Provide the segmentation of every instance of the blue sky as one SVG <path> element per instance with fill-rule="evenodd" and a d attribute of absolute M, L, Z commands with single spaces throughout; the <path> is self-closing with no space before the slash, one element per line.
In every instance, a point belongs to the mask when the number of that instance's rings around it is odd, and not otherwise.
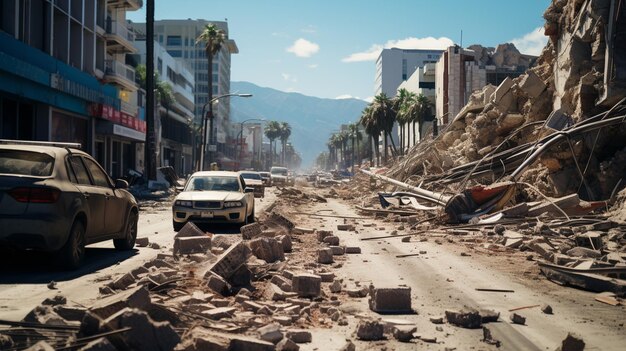
<path fill-rule="evenodd" d="M 233 56 L 231 80 L 236 81 L 248 81 L 261 86 L 323 98 L 355 97 L 362 99 L 370 99 L 374 92 L 375 59 L 382 47 L 429 48 L 444 46 L 462 41 L 464 48 L 474 43 L 492 47 L 505 42 L 514 42 L 523 53 L 538 54 L 547 41 L 540 29 L 544 22 L 542 15 L 551 0 L 394 0 L 390 1 L 372 0 L 238 0 L 216 1 L 197 0 L 155 0 L 155 19 L 199 19 L 228 21 L 230 38 L 236 40 L 240 53 Z M 127 18 L 135 22 L 145 22 L 145 9 L 127 13 Z"/>

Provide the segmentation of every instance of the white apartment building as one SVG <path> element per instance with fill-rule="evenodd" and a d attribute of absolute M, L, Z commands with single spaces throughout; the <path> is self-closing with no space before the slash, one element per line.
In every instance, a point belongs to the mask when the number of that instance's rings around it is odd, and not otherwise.
<path fill-rule="evenodd" d="M 399 49 L 395 47 L 388 49 L 383 49 L 376 62 L 376 73 L 374 90 L 376 95 L 383 93 L 392 99 L 395 96 L 399 86 L 405 81 L 419 68 L 430 63 L 436 63 L 444 50 Z M 392 132 L 394 139 L 394 143 L 398 146 L 398 132 L 396 123 Z"/>
<path fill-rule="evenodd" d="M 194 76 L 195 84 L 194 90 L 195 100 L 195 118 L 200 118 L 203 107 L 207 102 L 208 96 L 208 63 L 204 43 L 196 44 L 196 39 L 207 24 L 213 24 L 228 33 L 228 23 L 223 21 L 209 21 L 200 19 L 194 20 L 189 19 L 185 20 L 157 20 L 154 24 L 155 41 L 162 45 L 172 57 L 189 65 Z M 231 54 L 239 53 L 235 40 L 228 39 L 219 52 L 213 59 L 213 96 L 230 93 Z M 219 99 L 214 106 L 214 135 L 218 144 L 218 151 L 224 150 L 227 141 L 228 122 L 230 118 L 230 98 Z M 132 24 L 136 30 L 145 33 L 145 22 Z"/>
<path fill-rule="evenodd" d="M 162 166 L 171 166 L 178 174 L 187 174 L 194 170 L 194 136 L 190 126 L 194 118 L 195 109 L 193 88 L 195 84 L 194 77 L 187 63 L 174 59 L 158 42 L 154 42 L 154 54 L 155 72 L 158 76 L 160 81 L 167 83 L 171 87 L 175 100 L 166 106 L 159 104 L 158 110 L 160 118 L 155 121 L 157 140 L 157 163 Z M 138 37 L 135 44 L 139 52 L 139 63 L 146 65 L 146 44 L 145 37 Z"/>
<path fill-rule="evenodd" d="M 418 68 L 406 81 L 402 82 L 397 90 L 404 89 L 417 95 L 423 95 L 427 97 L 431 104 L 431 114 L 434 118 L 434 108 L 436 100 L 435 87 L 435 80 L 436 76 L 435 71 L 436 64 L 432 63 L 427 63 L 422 67 Z M 433 120 L 427 120 L 421 125 L 412 122 L 406 125 L 404 136 L 405 146 L 411 146 L 417 143 L 430 131 L 432 131 L 433 124 Z M 416 132 L 415 136 L 413 132 L 414 127 Z"/>

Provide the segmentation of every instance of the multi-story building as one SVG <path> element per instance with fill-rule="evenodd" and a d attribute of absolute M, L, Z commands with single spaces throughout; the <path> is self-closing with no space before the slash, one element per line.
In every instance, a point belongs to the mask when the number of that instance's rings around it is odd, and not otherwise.
<path fill-rule="evenodd" d="M 496 49 L 483 47 L 479 45 L 473 45 L 466 49 L 456 46 L 449 47 L 443 54 L 436 65 L 436 116 L 438 125 L 445 125 L 452 121 L 466 104 L 471 94 L 475 91 L 481 89 L 487 84 L 498 85 L 507 77 L 514 78 L 525 72 L 527 68 L 535 62 L 536 56 L 520 54 L 513 44 L 501 44 Z"/>
<path fill-rule="evenodd" d="M 399 49 L 395 47 L 388 49 L 383 49 L 376 62 L 375 95 L 382 93 L 391 98 L 395 96 L 400 84 L 405 81 L 419 68 L 430 63 L 436 63 L 444 50 Z M 394 143 L 398 145 L 398 131 L 396 123 L 392 132 L 394 139 Z"/>
<path fill-rule="evenodd" d="M 168 85 L 171 89 L 174 101 L 164 102 L 156 101 L 159 118 L 156 120 L 157 132 L 157 164 L 163 166 L 171 166 L 178 174 L 188 174 L 194 170 L 194 145 L 195 137 L 192 126 L 195 108 L 193 91 L 194 77 L 186 63 L 175 59 L 159 44 L 154 42 L 154 51 L 155 72 L 159 81 Z M 134 44 L 139 51 L 137 63 L 146 64 L 146 42 L 145 36 L 138 36 Z"/>
<path fill-rule="evenodd" d="M 126 170 L 138 168 L 135 144 L 145 141 L 145 126 L 142 109 L 138 107 L 134 70 L 125 64 L 125 54 L 133 52 L 132 37 L 126 26 L 125 13 L 142 7 L 142 0 L 96 0 L 92 1 L 48 0 L 5 0 L 0 3 L 0 138 L 71 142 L 78 142 L 84 150 L 94 155 L 113 177 L 123 176 Z"/>
<path fill-rule="evenodd" d="M 207 24 L 213 24 L 228 35 L 228 23 L 221 21 L 189 20 L 159 20 L 154 23 L 155 40 L 164 47 L 171 56 L 188 64 L 194 74 L 195 84 L 194 94 L 195 98 L 195 117 L 200 119 L 204 105 L 208 102 L 208 63 L 204 43 L 196 43 L 196 39 Z M 228 39 L 213 60 L 213 68 L 212 91 L 214 97 L 224 94 L 230 93 L 230 83 L 231 55 L 239 52 L 234 40 Z M 217 143 L 218 152 L 226 153 L 228 124 L 230 117 L 230 98 L 222 98 L 214 106 L 214 139 Z M 145 33 L 145 23 L 134 23 L 134 27 L 137 31 Z"/>
<path fill-rule="evenodd" d="M 398 88 L 398 90 L 405 89 L 410 92 L 427 97 L 431 105 L 431 114 L 420 124 L 416 122 L 407 123 L 405 127 L 403 139 L 404 141 L 405 147 L 409 147 L 420 141 L 432 127 L 434 116 L 434 108 L 436 99 L 435 88 L 435 68 L 436 64 L 432 63 L 427 63 L 422 67 L 418 68 L 406 81 L 402 82 Z M 412 132 L 415 128 L 415 134 Z"/>

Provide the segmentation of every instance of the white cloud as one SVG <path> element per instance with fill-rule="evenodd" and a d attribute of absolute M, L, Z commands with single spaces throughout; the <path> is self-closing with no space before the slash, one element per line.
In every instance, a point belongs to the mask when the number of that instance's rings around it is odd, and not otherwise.
<path fill-rule="evenodd" d="M 534 29 L 534 30 L 520 38 L 516 38 L 511 41 L 521 53 L 531 55 L 540 55 L 543 49 L 547 43 L 548 39 L 543 33 L 543 27 L 538 27 Z"/>
<path fill-rule="evenodd" d="M 356 98 L 349 94 L 343 94 L 341 95 L 340 95 L 334 98 L 337 99 L 351 99 Z"/>
<path fill-rule="evenodd" d="M 307 66 L 311 69 L 315 69 L 318 68 L 319 65 L 317 64 L 311 64 Z"/>
<path fill-rule="evenodd" d="M 295 77 L 291 75 L 286 73 L 282 73 L 281 75 L 282 77 L 285 81 L 294 82 L 294 83 L 297 82 L 297 77 Z"/>
<path fill-rule="evenodd" d="M 399 40 L 390 40 L 384 44 L 374 44 L 367 50 L 362 52 L 354 53 L 342 59 L 343 62 L 352 62 L 375 61 L 378 57 L 383 49 L 388 48 L 411 49 L 444 49 L 454 44 L 452 40 L 446 37 L 434 38 L 435 37 L 418 38 L 411 37 Z"/>
<path fill-rule="evenodd" d="M 310 57 L 315 54 L 319 51 L 319 45 L 302 38 L 296 40 L 292 46 L 285 50 L 294 54 L 299 57 L 303 57 L 305 58 Z"/>

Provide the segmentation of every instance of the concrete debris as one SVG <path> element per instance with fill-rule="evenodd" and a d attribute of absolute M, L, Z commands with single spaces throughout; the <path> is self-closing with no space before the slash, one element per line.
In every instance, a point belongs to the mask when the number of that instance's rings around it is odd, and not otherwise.
<path fill-rule="evenodd" d="M 332 231 L 322 230 L 317 230 L 316 233 L 317 240 L 320 242 L 324 242 L 324 240 L 325 238 L 333 235 L 333 233 Z"/>
<path fill-rule="evenodd" d="M 106 319 L 101 326 L 102 332 L 117 330 L 124 328 L 131 328 L 127 332 L 118 334 L 109 338 L 112 343 L 119 349 L 150 350 L 171 350 L 180 342 L 180 338 L 172 327 L 169 322 L 156 322 L 151 319 L 146 312 L 136 309 L 128 308 L 124 308 Z"/>
<path fill-rule="evenodd" d="M 104 319 L 125 308 L 132 308 L 140 310 L 147 310 L 152 302 L 148 291 L 144 286 L 139 286 L 98 300 L 87 310 Z"/>
<path fill-rule="evenodd" d="M 136 238 L 135 241 L 135 245 L 138 247 L 146 247 L 150 244 L 149 239 L 150 238 L 143 237 L 141 238 Z"/>
<path fill-rule="evenodd" d="M 262 327 L 256 330 L 261 340 L 268 341 L 274 344 L 276 344 L 283 339 L 284 335 L 280 330 L 280 324 L 274 323 Z"/>
<path fill-rule="evenodd" d="M 209 266 L 208 270 L 213 272 L 227 280 L 227 281 L 233 277 L 246 262 L 250 254 L 250 249 L 241 240 L 239 242 L 231 246 L 220 256 L 218 258 L 216 262 Z"/>
<path fill-rule="evenodd" d="M 106 338 L 102 337 L 97 339 L 90 342 L 86 345 L 79 349 L 79 351 L 117 351 L 118 349 Z"/>
<path fill-rule="evenodd" d="M 44 341 L 39 341 L 34 345 L 24 350 L 27 351 L 53 351 L 55 350 L 51 345 Z"/>
<path fill-rule="evenodd" d="M 321 277 L 318 275 L 306 273 L 298 273 L 293 276 L 292 281 L 292 290 L 300 297 L 316 297 L 320 295 L 321 289 Z"/>
<path fill-rule="evenodd" d="M 370 288 L 369 295 L 370 295 L 369 302 L 369 308 L 373 311 L 379 313 L 412 313 L 413 311 L 411 305 L 411 287 L 398 287 L 396 288 Z"/>
<path fill-rule="evenodd" d="M 360 340 L 369 341 L 375 341 L 383 339 L 384 329 L 384 325 L 380 321 L 374 320 L 361 320 L 357 326 L 356 332 L 357 336 Z"/>
<path fill-rule="evenodd" d="M 586 345 L 584 341 L 581 337 L 577 335 L 572 333 L 568 333 L 568 334 L 561 344 L 555 351 L 583 351 Z"/>
<path fill-rule="evenodd" d="M 541 306 L 541 311 L 545 314 L 553 314 L 553 310 L 551 306 L 547 304 L 545 304 Z"/>
<path fill-rule="evenodd" d="M 417 330 L 417 327 L 411 326 L 395 326 L 393 330 L 393 335 L 395 339 L 401 342 L 409 342 L 414 338 L 414 334 Z"/>
<path fill-rule="evenodd" d="M 354 343 L 352 341 L 348 340 L 347 340 L 345 345 L 344 345 L 338 350 L 341 351 L 356 351 L 356 347 Z"/>
<path fill-rule="evenodd" d="M 526 319 L 525 317 L 521 315 L 516 313 L 512 313 L 510 316 L 510 320 L 515 324 L 525 325 L 526 321 Z"/>
<path fill-rule="evenodd" d="M 248 224 L 241 227 L 240 230 L 243 239 L 246 240 L 250 240 L 262 235 L 262 228 L 260 223 L 259 222 L 255 222 L 255 223 Z"/>
<path fill-rule="evenodd" d="M 265 261 L 268 263 L 272 263 L 277 261 L 281 261 L 285 259 L 284 253 L 283 244 L 274 238 L 262 237 L 251 240 L 249 243 L 252 252 L 256 257 Z"/>
<path fill-rule="evenodd" d="M 348 254 L 359 254 L 361 253 L 361 249 L 360 247 L 346 246 L 345 249 L 345 253 Z"/>
<path fill-rule="evenodd" d="M 447 321 L 452 324 L 465 328 L 472 329 L 480 328 L 482 324 L 482 318 L 477 310 L 462 310 L 458 311 L 450 310 L 446 310 L 445 313 Z"/>
<path fill-rule="evenodd" d="M 317 258 L 318 263 L 323 264 L 330 264 L 334 262 L 333 257 L 333 253 L 332 249 L 328 248 L 321 248 L 323 249 L 318 249 L 318 260 Z"/>
<path fill-rule="evenodd" d="M 328 236 L 323 239 L 323 242 L 331 246 L 337 246 L 340 244 L 340 240 L 338 236 L 330 235 L 332 236 Z"/>
<path fill-rule="evenodd" d="M 302 329 L 288 329 L 285 334 L 287 338 L 299 344 L 304 343 L 310 343 L 312 340 L 312 335 L 310 331 Z"/>
<path fill-rule="evenodd" d="M 174 256 L 181 255 L 187 255 L 197 253 L 205 253 L 211 249 L 211 236 L 192 236 L 190 237 L 175 237 L 174 241 L 173 254 Z"/>

